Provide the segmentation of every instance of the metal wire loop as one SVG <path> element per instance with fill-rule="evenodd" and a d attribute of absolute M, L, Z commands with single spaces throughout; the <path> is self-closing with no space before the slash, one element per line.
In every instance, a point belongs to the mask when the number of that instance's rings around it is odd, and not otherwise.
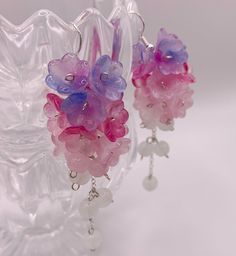
<path fill-rule="evenodd" d="M 145 22 L 143 18 L 139 13 L 135 12 L 129 12 L 129 14 L 134 15 L 135 15 L 141 20 L 143 27 L 140 38 L 141 40 L 148 49 L 149 47 L 152 51 L 154 49 L 153 45 L 148 42 L 148 41 L 144 36 L 145 26 Z"/>
<path fill-rule="evenodd" d="M 73 23 L 71 23 L 76 31 L 77 33 L 78 31 L 79 37 L 79 47 L 76 53 L 79 54 L 80 51 L 82 47 L 82 34 L 78 27 L 72 22 Z"/>
<path fill-rule="evenodd" d="M 141 34 L 141 38 L 143 36 L 146 26 L 145 27 L 145 22 L 142 16 L 140 16 L 142 15 L 136 12 L 132 11 L 130 12 L 129 13 L 129 14 L 134 15 L 135 15 L 141 20 L 143 27 Z"/>

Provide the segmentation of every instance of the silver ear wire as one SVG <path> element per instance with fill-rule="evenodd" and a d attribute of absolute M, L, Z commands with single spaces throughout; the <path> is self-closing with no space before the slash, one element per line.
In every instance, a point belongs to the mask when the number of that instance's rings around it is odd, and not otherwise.
<path fill-rule="evenodd" d="M 146 25 L 145 27 L 145 22 L 141 15 L 142 14 L 140 14 L 136 12 L 132 11 L 127 14 L 135 15 L 141 20 L 143 27 L 141 34 L 141 36 L 143 36 L 145 29 Z"/>
<path fill-rule="evenodd" d="M 129 12 L 129 14 L 134 15 L 135 15 L 141 20 L 143 27 L 141 34 L 140 40 L 141 38 L 141 40 L 147 48 L 153 48 L 153 45 L 148 42 L 148 41 L 144 36 L 145 26 L 146 28 L 145 22 L 143 18 L 139 13 L 135 12 L 131 11 L 133 12 Z"/>
<path fill-rule="evenodd" d="M 78 31 L 79 37 L 79 47 L 76 53 L 78 55 L 82 47 L 82 34 L 78 27 L 72 22 L 71 25 L 72 23 L 73 27 L 76 31 L 77 33 Z"/>

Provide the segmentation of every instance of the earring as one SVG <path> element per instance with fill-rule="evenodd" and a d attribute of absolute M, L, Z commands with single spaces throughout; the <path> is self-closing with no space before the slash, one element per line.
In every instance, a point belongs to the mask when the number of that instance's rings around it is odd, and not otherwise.
<path fill-rule="evenodd" d="M 118 164 L 120 156 L 129 152 L 130 139 L 124 138 L 128 131 L 127 123 L 129 115 L 124 106 L 123 95 L 126 88 L 126 82 L 122 75 L 122 64 L 118 61 L 113 61 L 109 55 L 102 55 L 96 61 L 97 52 L 98 48 L 96 42 L 90 59 L 94 59 L 94 63 L 79 59 L 78 54 L 80 52 L 82 44 L 82 35 L 78 27 L 73 24 L 73 27 L 77 32 L 80 38 L 80 45 L 77 53 L 67 53 L 60 59 L 53 59 L 48 65 L 48 74 L 45 80 L 48 87 L 57 93 L 47 93 L 47 102 L 44 107 L 44 111 L 48 119 L 48 129 L 51 134 L 52 141 L 55 147 L 54 152 L 54 156 L 63 155 L 68 168 L 73 190 L 75 191 L 86 184 L 90 181 L 91 185 L 88 195 L 79 205 L 80 216 L 88 221 L 88 231 L 84 237 L 84 243 L 87 248 L 91 250 L 95 250 L 100 246 L 102 239 L 100 233 L 94 228 L 94 218 L 100 208 L 106 207 L 113 201 L 111 191 L 106 187 L 97 188 L 97 178 L 104 177 L 110 181 L 109 173 L 110 168 Z M 98 40 L 98 34 L 96 33 L 96 40 Z"/>
<path fill-rule="evenodd" d="M 157 187 L 158 181 L 154 175 L 154 156 L 164 157 L 168 158 L 169 150 L 169 146 L 167 142 L 158 140 L 156 133 L 158 128 L 164 131 L 174 131 L 174 120 L 177 118 L 183 118 L 186 114 L 186 110 L 192 106 L 193 102 L 192 97 L 193 91 L 189 86 L 196 81 L 192 74 L 188 64 L 188 55 L 186 47 L 183 43 L 176 35 L 167 33 L 165 29 L 161 29 L 158 34 L 158 38 L 155 47 L 147 42 L 143 35 L 145 24 L 141 15 L 135 12 L 131 12 L 130 15 L 135 15 L 142 21 L 143 29 L 139 42 L 133 46 L 132 81 L 135 88 L 134 108 L 138 111 L 142 122 L 141 127 L 151 130 L 151 135 L 144 141 L 139 144 L 138 151 L 142 158 L 149 157 L 149 175 L 143 180 L 143 185 L 146 190 L 151 191 Z"/>

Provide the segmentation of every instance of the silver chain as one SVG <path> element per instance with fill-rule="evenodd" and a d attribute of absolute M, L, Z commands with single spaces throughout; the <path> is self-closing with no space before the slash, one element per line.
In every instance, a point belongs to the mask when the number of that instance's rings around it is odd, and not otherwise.
<path fill-rule="evenodd" d="M 99 194 L 96 189 L 96 180 L 93 176 L 91 179 L 91 190 L 89 191 L 88 198 L 89 201 L 92 201 L 94 198 L 99 196 Z M 89 235 L 93 235 L 95 230 L 94 223 L 94 222 L 93 218 L 90 218 L 89 220 L 89 224 L 88 233 Z"/>
<path fill-rule="evenodd" d="M 153 174 L 154 166 L 154 158 L 153 153 L 150 157 L 149 164 L 149 178 L 152 178 Z"/>
<path fill-rule="evenodd" d="M 92 187 L 90 191 L 89 190 L 88 200 L 91 201 L 96 197 L 99 197 L 99 193 L 97 192 L 96 185 L 96 179 L 93 177 L 92 176 L 91 183 Z"/>
<path fill-rule="evenodd" d="M 95 230 L 94 223 L 93 219 L 91 217 L 89 220 L 89 226 L 88 231 L 89 235 L 93 235 Z"/>
<path fill-rule="evenodd" d="M 149 176 L 147 176 L 151 179 L 153 177 L 154 171 L 154 157 L 152 153 L 149 160 Z M 154 128 L 153 130 L 152 128 L 152 133 L 151 137 L 153 141 L 157 141 L 156 134 L 156 128 Z"/>

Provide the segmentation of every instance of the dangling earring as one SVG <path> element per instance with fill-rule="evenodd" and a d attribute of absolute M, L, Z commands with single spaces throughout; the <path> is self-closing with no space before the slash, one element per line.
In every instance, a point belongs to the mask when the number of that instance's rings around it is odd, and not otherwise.
<path fill-rule="evenodd" d="M 95 63 L 79 59 L 78 54 L 80 52 L 82 44 L 82 35 L 77 26 L 73 23 L 73 27 L 77 32 L 80 38 L 80 45 L 77 53 L 67 53 L 60 59 L 51 60 L 48 66 L 48 74 L 45 81 L 49 87 L 58 93 L 47 93 L 47 102 L 44 107 L 44 111 L 48 119 L 48 129 L 51 133 L 52 141 L 55 144 L 54 155 L 64 155 L 69 172 L 69 176 L 72 182 L 72 189 L 75 191 L 90 181 L 91 185 L 88 195 L 79 205 L 80 216 L 88 221 L 88 231 L 84 236 L 85 246 L 91 250 L 97 249 L 101 243 L 101 236 L 94 226 L 94 217 L 100 208 L 106 207 L 113 201 L 111 191 L 106 187 L 97 188 L 97 178 L 104 177 L 110 181 L 109 172 L 110 168 L 118 164 L 120 156 L 128 152 L 130 144 L 130 139 L 124 138 L 128 131 L 127 122 L 129 115 L 127 111 L 124 107 L 123 96 L 126 86 L 126 82 L 122 75 L 122 63 L 112 60 L 110 56 L 106 55 L 102 55 L 96 60 L 99 42 L 92 50 L 92 59 Z M 94 40 L 99 40 L 97 32 L 95 33 L 96 39 Z"/>
<path fill-rule="evenodd" d="M 155 47 L 146 40 L 143 35 L 145 24 L 141 15 L 135 12 L 131 12 L 130 15 L 136 15 L 142 21 L 143 27 L 140 39 L 133 47 L 132 81 L 135 88 L 134 108 L 138 110 L 142 122 L 141 127 L 151 130 L 151 135 L 144 141 L 139 144 L 138 151 L 142 158 L 149 158 L 149 173 L 142 183 L 146 190 L 151 191 L 157 187 L 158 182 L 154 174 L 154 156 L 164 157 L 168 158 L 169 150 L 169 146 L 167 142 L 158 140 L 156 133 L 158 128 L 164 131 L 170 131 L 174 130 L 174 120 L 177 118 L 182 118 L 186 115 L 186 110 L 192 106 L 193 102 L 192 97 L 193 91 L 189 86 L 196 81 L 192 74 L 188 64 L 188 55 L 186 47 L 176 35 L 167 33 L 165 29 L 161 29 L 158 34 L 158 38 Z"/>

